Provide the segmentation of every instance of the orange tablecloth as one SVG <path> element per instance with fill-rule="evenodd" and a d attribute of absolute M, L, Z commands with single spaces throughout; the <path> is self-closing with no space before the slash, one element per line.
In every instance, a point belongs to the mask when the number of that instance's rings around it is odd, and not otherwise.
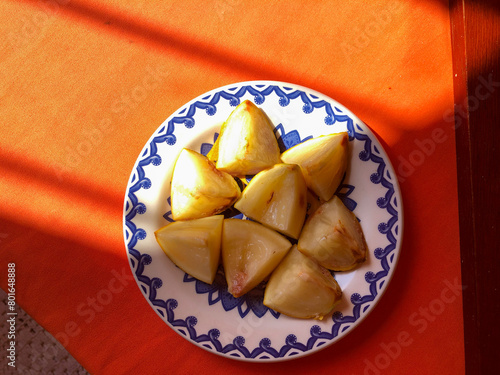
<path fill-rule="evenodd" d="M 424 374 L 458 374 L 464 372 L 463 323 L 461 296 L 455 149 L 453 116 L 453 80 L 448 1 L 375 0 L 370 2 L 323 1 L 266 2 L 233 0 L 148 2 L 141 0 L 128 1 L 62 0 L 22 1 L 6 0 L 0 3 L 0 116 L 2 123 L 0 145 L 0 287 L 7 289 L 7 262 L 16 263 L 16 300 L 22 308 L 54 335 L 88 371 L 95 374 L 148 373 L 269 373 Z M 338 343 L 314 355 L 278 364 L 251 364 L 225 359 L 194 346 L 169 328 L 149 306 L 132 277 L 122 237 L 122 207 L 127 182 L 137 156 L 152 133 L 177 108 L 206 91 L 235 82 L 262 79 L 285 81 L 309 87 L 340 101 L 371 127 L 381 140 L 397 172 L 405 206 L 404 243 L 395 276 L 380 303 L 361 325 Z"/>

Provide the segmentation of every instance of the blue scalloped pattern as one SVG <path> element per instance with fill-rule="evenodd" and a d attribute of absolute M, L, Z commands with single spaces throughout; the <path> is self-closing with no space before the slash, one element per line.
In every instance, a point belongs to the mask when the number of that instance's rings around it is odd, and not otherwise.
<path fill-rule="evenodd" d="M 152 139 L 139 161 L 131 179 L 125 211 L 125 237 L 132 267 L 143 291 L 152 304 L 163 317 L 182 334 L 205 348 L 236 357 L 267 359 L 287 357 L 308 351 L 322 344 L 322 340 L 331 340 L 349 328 L 370 306 L 390 269 L 390 264 L 388 258 L 396 247 L 397 240 L 392 233 L 398 233 L 398 210 L 392 178 L 383 159 L 371 140 L 353 120 L 339 109 L 331 106 L 328 102 L 321 100 L 300 90 L 272 85 L 257 85 L 229 88 L 198 100 L 183 110 L 158 131 L 158 135 Z M 381 185 L 387 189 L 385 196 L 377 199 L 377 205 L 389 213 L 390 217 L 388 222 L 379 224 L 378 230 L 388 238 L 389 246 L 375 249 L 374 256 L 381 261 L 382 270 L 375 274 L 371 272 L 366 273 L 365 279 L 370 286 L 370 294 L 362 296 L 356 293 L 350 297 L 354 306 L 352 316 L 344 316 L 339 312 L 332 314 L 333 326 L 326 332 L 316 325 L 311 328 L 309 339 L 303 343 L 297 342 L 297 338 L 292 334 L 288 335 L 284 343 L 279 343 L 275 349 L 269 338 L 262 338 L 258 347 L 250 349 L 245 346 L 245 339 L 240 336 L 235 338 L 232 343 L 223 346 L 219 340 L 220 331 L 214 328 L 205 333 L 198 333 L 195 328 L 197 321 L 196 317 L 190 316 L 185 319 L 176 319 L 174 310 L 179 305 L 175 299 L 164 300 L 156 298 L 156 290 L 162 286 L 162 280 L 144 275 L 145 266 L 152 262 L 149 254 L 141 254 L 135 247 L 137 242 L 146 238 L 146 230 L 136 227 L 133 221 L 134 217 L 146 212 L 146 206 L 137 200 L 136 191 L 151 188 L 151 181 L 145 177 L 144 167 L 150 164 L 159 165 L 162 161 L 157 152 L 157 144 L 165 142 L 171 146 L 177 141 L 174 134 L 175 126 L 181 124 L 189 128 L 195 125 L 193 117 L 197 110 L 204 110 L 209 116 L 217 112 L 216 104 L 222 99 L 228 100 L 231 106 L 237 106 L 240 102 L 240 98 L 247 93 L 253 96 L 255 104 L 262 104 L 270 94 L 275 93 L 278 97 L 279 106 L 285 107 L 293 100 L 298 99 L 302 100 L 304 113 L 308 114 L 322 107 L 326 113 L 324 121 L 327 126 L 339 122 L 346 122 L 350 141 L 355 139 L 364 142 L 364 148 L 359 155 L 360 160 L 374 162 L 377 166 L 377 172 L 370 177 L 372 183 Z M 293 132 L 284 135 L 284 129 L 280 127 L 283 148 L 300 140 L 300 135 Z M 356 203 L 348 198 L 350 186 L 341 185 L 338 193 L 349 208 L 355 207 Z M 240 315 L 245 316 L 252 308 L 247 305 L 246 311 L 240 308 Z M 211 300 L 213 304 L 223 297 L 219 295 Z M 263 312 L 254 310 L 257 316 Z M 240 302 L 232 301 L 236 306 Z"/>

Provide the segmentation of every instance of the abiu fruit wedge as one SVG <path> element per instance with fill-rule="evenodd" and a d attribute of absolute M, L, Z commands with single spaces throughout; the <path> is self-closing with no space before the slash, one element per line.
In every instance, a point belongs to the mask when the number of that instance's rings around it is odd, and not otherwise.
<path fill-rule="evenodd" d="M 218 139 L 211 153 L 211 157 L 217 160 L 216 166 L 219 170 L 224 171 L 234 176 L 241 177 L 248 175 L 253 175 L 280 162 L 280 152 L 277 140 L 274 134 L 273 126 L 264 111 L 248 100 L 245 100 L 234 109 L 224 124 Z"/>
<path fill-rule="evenodd" d="M 241 296 L 248 292 L 262 282 L 273 271 L 288 252 L 292 245 L 285 237 L 274 231 L 258 223 L 247 220 L 233 219 L 224 219 L 222 239 L 222 260 L 228 286 L 228 291 L 236 298 Z"/>
<path fill-rule="evenodd" d="M 155 232 L 155 236 L 158 243 L 164 252 L 175 265 L 190 275 L 208 284 L 212 284 L 218 268 L 221 250 L 221 241 L 223 221 L 224 219 L 223 215 L 217 215 L 188 221 L 173 222 L 159 229 Z"/>
<path fill-rule="evenodd" d="M 172 216 L 174 220 L 188 220 L 211 216 L 220 213 L 230 207 L 239 197 L 241 193 L 239 186 L 232 176 L 222 171 L 217 170 L 214 164 L 206 157 L 199 153 L 185 148 L 181 151 L 175 165 L 171 185 L 171 206 Z"/>
<path fill-rule="evenodd" d="M 302 229 L 306 215 L 307 205 L 307 188 L 300 169 L 297 165 L 283 164 L 277 164 L 271 168 L 260 172 L 254 177 L 243 191 L 241 197 L 234 205 L 235 208 L 250 218 L 275 230 L 292 238 L 297 239 Z"/>
<path fill-rule="evenodd" d="M 322 201 L 327 201 L 331 199 L 343 178 L 347 167 L 348 135 L 346 132 L 315 137 L 297 145 L 285 151 L 281 156 L 281 160 L 285 163 L 294 164 L 298 164 L 300 167 L 307 185 Z"/>
<path fill-rule="evenodd" d="M 367 246 L 361 226 L 355 215 L 344 205 L 338 196 L 334 196 L 331 200 L 322 204 L 306 221 L 298 242 L 298 248 L 300 252 L 314 259 L 321 265 L 328 269 L 338 271 L 347 271 L 353 269 L 360 263 L 364 262 L 367 254 Z"/>
<path fill-rule="evenodd" d="M 328 270 L 318 264 L 313 260 L 298 251 L 296 246 L 293 246 L 289 253 L 272 274 L 267 284 L 263 301 L 264 305 L 274 310 L 291 317 L 305 319 L 312 318 L 321 320 L 325 316 L 330 313 L 341 298 L 342 294 L 341 288 Z"/>

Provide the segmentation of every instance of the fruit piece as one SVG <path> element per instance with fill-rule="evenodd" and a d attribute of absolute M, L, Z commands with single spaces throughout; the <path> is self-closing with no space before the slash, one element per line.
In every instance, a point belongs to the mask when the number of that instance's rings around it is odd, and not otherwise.
<path fill-rule="evenodd" d="M 260 283 L 270 274 L 283 258 L 291 247 L 291 243 L 284 237 L 278 233 L 258 223 L 246 220 L 234 219 L 225 219 L 223 224 L 222 245 L 222 259 L 228 287 L 228 291 L 235 297 L 240 297 L 255 287 Z"/>
<path fill-rule="evenodd" d="M 298 248 L 302 253 L 313 258 L 321 265 L 331 270 L 340 271 L 344 271 L 349 270 L 365 260 L 367 251 L 367 246 L 361 226 L 356 217 L 342 202 L 336 195 L 331 200 L 322 204 L 306 221 L 298 242 Z"/>
<path fill-rule="evenodd" d="M 330 200 L 338 187 L 346 170 L 347 162 L 348 132 L 329 134 L 310 139 L 287 150 L 281 155 L 281 159 L 284 163 L 297 164 L 301 167 L 302 172 L 307 185 L 315 194 L 324 201 Z"/>
<path fill-rule="evenodd" d="M 253 175 L 280 162 L 280 150 L 275 136 L 273 131 L 273 127 L 266 114 L 259 108 L 249 101 L 245 100 L 235 108 L 226 121 L 219 137 L 218 150 L 217 168 L 232 175 L 241 177 L 247 175 Z"/>
<path fill-rule="evenodd" d="M 168 257 L 182 270 L 192 276 L 208 284 L 212 284 L 216 274 L 220 258 L 222 229 L 224 219 L 223 214 L 209 217 L 186 221 L 173 222 L 163 227 L 155 232 L 156 239 L 160 246 Z"/>
<path fill-rule="evenodd" d="M 210 216 L 220 213 L 229 207 L 237 200 L 241 193 L 238 184 L 231 175 L 216 169 L 214 163 L 210 162 L 206 157 L 194 151 L 187 149 L 183 149 L 179 155 L 174 168 L 171 187 L 171 204 L 172 216 L 174 220 L 187 220 Z"/>
<path fill-rule="evenodd" d="M 306 198 L 307 188 L 300 169 L 297 165 L 283 164 L 277 164 L 271 168 L 260 172 L 254 177 L 243 191 L 241 197 L 234 205 L 235 208 L 252 219 L 261 223 L 290 237 L 297 239 L 304 223 L 307 206 Z"/>
<path fill-rule="evenodd" d="M 271 275 L 266 287 L 263 301 L 264 305 L 274 310 L 289 316 L 297 318 L 313 318 L 321 320 L 326 315 L 330 313 L 341 298 L 342 292 L 340 287 L 330 272 L 297 250 L 297 246 L 293 246 L 287 255 Z"/>

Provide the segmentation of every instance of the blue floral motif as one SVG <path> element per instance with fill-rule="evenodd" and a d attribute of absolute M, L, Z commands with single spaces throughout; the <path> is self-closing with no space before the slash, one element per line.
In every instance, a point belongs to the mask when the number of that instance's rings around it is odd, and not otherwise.
<path fill-rule="evenodd" d="M 202 143 L 200 150 L 200 153 L 205 156 L 209 153 L 217 139 L 219 135 L 219 133 L 215 132 L 217 133 L 214 133 L 213 143 Z"/>
<path fill-rule="evenodd" d="M 343 180 L 340 185 L 335 194 L 340 198 L 343 203 L 350 211 L 354 211 L 357 205 L 357 204 L 353 199 L 349 198 L 349 195 L 353 192 L 355 187 L 351 185 L 343 183 Z"/>
<path fill-rule="evenodd" d="M 312 134 L 302 139 L 301 138 L 299 133 L 297 130 L 293 130 L 287 133 L 286 134 L 283 124 L 279 124 L 275 127 L 274 131 L 277 137 L 279 148 L 280 146 L 280 152 L 283 152 L 288 149 L 294 146 L 307 140 L 312 138 Z"/>
<path fill-rule="evenodd" d="M 195 291 L 199 294 L 207 294 L 209 306 L 220 302 L 226 312 L 236 308 L 240 316 L 243 318 L 251 312 L 256 316 L 260 318 L 268 312 L 277 319 L 280 314 L 270 309 L 262 304 L 264 291 L 263 287 L 257 287 L 253 290 L 239 298 L 233 297 L 228 291 L 227 283 L 221 266 L 212 285 L 210 285 L 196 279 L 187 274 L 184 275 L 183 282 L 195 282 Z"/>
<path fill-rule="evenodd" d="M 219 353 L 237 357 L 267 359 L 288 357 L 307 352 L 321 344 L 317 340 L 331 340 L 349 328 L 371 305 L 385 281 L 390 269 L 390 264 L 397 241 L 393 233 L 398 233 L 399 215 L 398 203 L 394 197 L 395 193 L 393 178 L 387 169 L 387 165 L 370 138 L 353 119 L 329 103 L 301 90 L 284 86 L 255 84 L 251 85 L 228 87 L 194 102 L 188 107 L 183 109 L 168 121 L 167 125 L 161 128 L 147 146 L 134 171 L 130 181 L 125 209 L 125 237 L 131 266 L 138 280 L 141 289 L 158 312 L 162 316 L 179 332 L 191 340 Z M 309 114 L 321 108 L 326 112 L 324 120 L 326 127 L 338 122 L 346 123 L 350 141 L 356 139 L 365 145 L 359 155 L 360 160 L 374 163 L 377 167 L 377 172 L 370 177 L 372 183 L 382 185 L 386 190 L 385 195 L 377 200 L 377 205 L 387 211 L 390 217 L 388 221 L 378 225 L 379 232 L 387 237 L 390 245 L 375 250 L 375 256 L 380 262 L 382 270 L 376 273 L 366 272 L 365 279 L 369 286 L 369 293 L 365 295 L 353 294 L 350 299 L 354 307 L 351 315 L 345 316 L 339 312 L 332 314 L 332 327 L 323 332 L 319 326 L 312 326 L 309 338 L 304 342 L 298 342 L 296 335 L 289 334 L 283 343 L 273 342 L 267 338 L 262 339 L 256 348 L 246 348 L 244 337 L 238 336 L 229 344 L 223 345 L 220 340 L 220 331 L 214 328 L 205 333 L 196 331 L 197 318 L 192 316 L 182 319 L 175 318 L 175 310 L 178 306 L 178 301 L 172 298 L 165 300 L 157 298 L 157 289 L 162 287 L 163 281 L 157 277 L 150 278 L 144 274 L 144 270 L 151 261 L 151 256 L 136 249 L 137 242 L 146 239 L 146 230 L 135 226 L 134 218 L 146 212 L 146 206 L 138 200 L 136 193 L 141 189 L 151 188 L 151 182 L 145 175 L 144 167 L 148 165 L 159 165 L 162 161 L 158 152 L 158 144 L 165 143 L 170 146 L 176 143 L 174 132 L 176 125 L 183 125 L 188 128 L 195 126 L 194 115 L 198 110 L 203 110 L 209 115 L 214 115 L 217 110 L 217 103 L 221 100 L 227 100 L 230 106 L 237 106 L 240 102 L 241 97 L 247 93 L 253 96 L 255 103 L 262 104 L 272 94 L 276 94 L 280 106 L 288 106 L 292 100 L 301 100 L 304 113 Z M 218 273 L 219 281 L 212 286 L 200 282 L 187 275 L 183 276 L 185 282 L 195 282 L 196 293 L 207 294 L 209 306 L 221 302 L 226 311 L 236 308 L 242 318 L 251 312 L 260 318 L 268 311 L 275 314 L 272 310 L 262 308 L 260 302 L 262 298 L 257 287 L 254 295 L 247 298 L 234 298 L 228 293 L 221 273 Z M 281 147 L 288 148 L 305 140 L 295 130 L 287 133 L 281 123 L 276 130 L 280 134 Z M 357 203 L 348 197 L 355 187 L 342 183 L 337 193 L 347 207 L 353 209 Z M 208 152 L 212 145 L 202 145 L 202 153 Z M 166 220 L 172 221 L 171 213 L 167 212 L 164 216 Z"/>

